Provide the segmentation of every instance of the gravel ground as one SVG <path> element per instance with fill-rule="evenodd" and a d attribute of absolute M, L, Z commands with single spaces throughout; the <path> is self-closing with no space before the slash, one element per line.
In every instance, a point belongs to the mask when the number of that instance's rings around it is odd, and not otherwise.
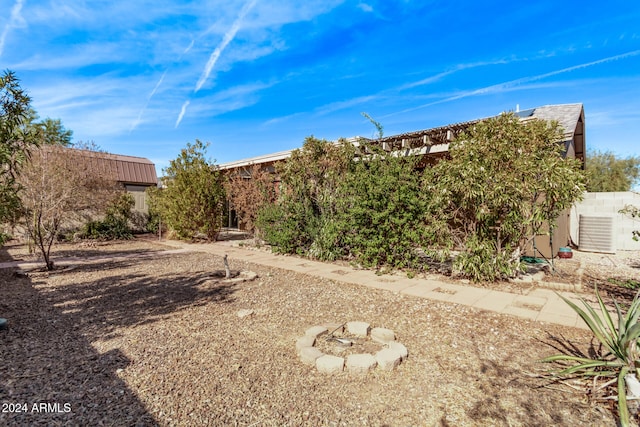
<path fill-rule="evenodd" d="M 539 323 L 456 305 L 355 286 L 231 259 L 231 269 L 257 272 L 257 280 L 241 283 L 226 283 L 220 276 L 222 259 L 203 253 L 159 254 L 153 259 L 108 261 L 49 273 L 37 272 L 17 276 L 12 268 L 0 270 L 0 316 L 9 319 L 10 328 L 0 331 L 0 425 L 27 425 L 298 426 L 365 426 L 537 426 L 564 425 L 615 426 L 611 409 L 588 400 L 584 393 L 559 384 L 550 384 L 538 376 L 549 367 L 535 361 L 557 352 L 558 342 L 568 342 L 585 352 L 590 347 L 590 334 L 582 330 Z M 294 342 L 310 325 L 362 321 L 394 330 L 398 340 L 408 347 L 409 358 L 391 373 L 375 370 L 366 375 L 342 374 L 327 376 L 298 361 Z M 165 249 L 148 242 L 103 246 L 102 253 Z M 242 318 L 237 315 L 240 309 L 253 309 L 254 315 Z"/>

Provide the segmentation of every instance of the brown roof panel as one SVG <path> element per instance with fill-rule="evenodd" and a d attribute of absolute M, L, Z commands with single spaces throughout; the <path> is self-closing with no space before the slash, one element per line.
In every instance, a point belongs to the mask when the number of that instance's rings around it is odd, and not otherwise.
<path fill-rule="evenodd" d="M 74 154 L 79 154 L 90 159 L 91 167 L 103 170 L 117 181 L 123 183 L 147 185 L 157 185 L 157 177 L 154 163 L 145 158 L 130 156 L 110 154 L 86 150 L 81 150 L 70 148 L 66 148 L 66 150 L 73 150 Z"/>

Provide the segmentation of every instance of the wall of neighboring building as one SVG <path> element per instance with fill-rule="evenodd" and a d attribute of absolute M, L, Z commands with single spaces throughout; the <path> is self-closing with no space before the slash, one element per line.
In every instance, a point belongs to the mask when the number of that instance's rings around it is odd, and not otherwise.
<path fill-rule="evenodd" d="M 594 192 L 586 193 L 583 201 L 576 204 L 571 211 L 571 224 L 570 228 L 572 241 L 580 247 L 580 231 L 579 227 L 580 215 L 611 217 L 613 218 L 613 242 L 616 250 L 640 250 L 640 241 L 633 241 L 632 236 L 632 230 L 640 230 L 640 219 L 633 219 L 626 215 L 618 213 L 627 205 L 633 205 L 640 208 L 640 193 L 629 191 L 631 192 Z"/>
<path fill-rule="evenodd" d="M 542 234 L 537 235 L 524 249 L 523 255 L 534 257 L 543 257 L 547 259 L 556 258 L 559 248 L 569 246 L 570 242 L 569 223 L 570 212 L 567 210 L 560 214 L 553 224 L 553 232 L 551 236 L 549 234 L 549 228 L 546 222 L 540 231 Z"/>
<path fill-rule="evenodd" d="M 148 207 L 147 200 L 145 191 L 149 187 L 147 186 L 129 184 L 125 184 L 125 188 L 134 198 L 135 203 L 134 208 L 137 212 L 148 213 Z"/>

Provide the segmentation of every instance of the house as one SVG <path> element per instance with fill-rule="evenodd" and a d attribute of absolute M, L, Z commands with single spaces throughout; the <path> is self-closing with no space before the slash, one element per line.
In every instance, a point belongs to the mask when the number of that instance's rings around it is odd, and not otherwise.
<path fill-rule="evenodd" d="M 158 181 L 154 163 L 146 158 L 106 153 L 87 150 L 81 150 L 70 148 L 65 148 L 65 150 L 72 150 L 73 154 L 82 156 L 92 168 L 103 170 L 107 176 L 113 179 L 124 187 L 126 191 L 133 195 L 135 203 L 134 208 L 137 212 L 148 213 L 148 206 L 145 191 L 148 187 L 156 186 Z"/>
<path fill-rule="evenodd" d="M 366 142 L 377 144 L 386 151 L 410 154 L 423 156 L 425 164 L 433 164 L 446 156 L 448 152 L 450 143 L 460 134 L 485 118 L 390 136 Z M 585 118 L 583 104 L 575 104 L 548 105 L 515 112 L 522 122 L 536 119 L 557 121 L 564 130 L 563 140 L 558 142 L 565 146 L 564 156 L 581 160 L 584 168 L 585 152 Z M 570 241 L 569 209 L 557 219 L 551 240 L 547 234 L 536 237 L 527 251 L 528 255 L 537 256 L 542 255 L 548 258 L 555 255 L 560 247 L 568 245 Z M 260 165 L 274 173 L 274 164 L 291 156 L 292 150 L 270 154 L 221 164 L 219 168 L 230 173 L 238 173 L 249 178 L 248 169 L 253 165 Z M 355 137 L 346 140 L 357 146 L 365 138 Z M 230 211 L 230 219 L 234 215 Z"/>

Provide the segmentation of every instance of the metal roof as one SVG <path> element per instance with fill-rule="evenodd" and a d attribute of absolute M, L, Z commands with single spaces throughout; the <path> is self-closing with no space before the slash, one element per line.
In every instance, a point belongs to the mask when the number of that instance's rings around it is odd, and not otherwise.
<path fill-rule="evenodd" d="M 63 148 L 63 152 L 67 152 L 71 155 L 78 155 L 84 158 L 89 163 L 88 167 L 104 170 L 108 175 L 120 183 L 146 185 L 157 185 L 157 178 L 154 163 L 146 158 L 106 153 L 87 150 L 82 150 L 70 148 Z"/>
<path fill-rule="evenodd" d="M 222 170 L 238 168 L 248 166 L 255 164 L 269 163 L 285 159 L 291 156 L 293 149 L 291 150 L 282 151 L 274 153 L 240 160 L 231 162 L 224 163 L 218 166 L 218 169 Z"/>

